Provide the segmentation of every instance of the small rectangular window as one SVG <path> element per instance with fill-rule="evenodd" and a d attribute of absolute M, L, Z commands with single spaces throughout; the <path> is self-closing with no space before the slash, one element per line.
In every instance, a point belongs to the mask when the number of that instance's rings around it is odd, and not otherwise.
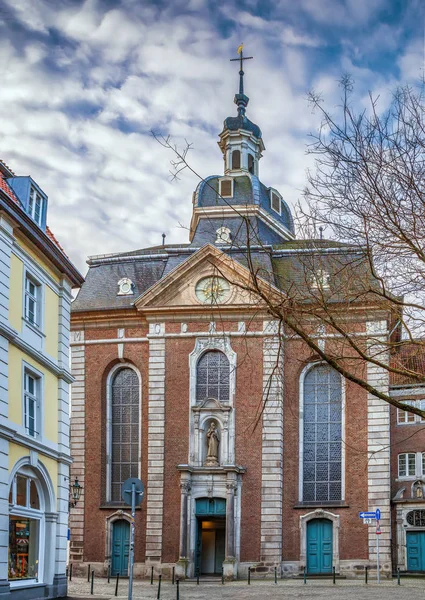
<path fill-rule="evenodd" d="M 273 192 L 271 194 L 271 206 L 274 211 L 280 214 L 281 213 L 280 206 L 280 199 L 278 195 Z"/>
<path fill-rule="evenodd" d="M 25 279 L 25 319 L 30 323 L 38 327 L 40 326 L 39 311 L 40 313 L 40 287 L 31 277 L 27 275 Z"/>
<path fill-rule="evenodd" d="M 43 205 L 43 198 L 37 191 L 34 187 L 31 187 L 30 192 L 29 203 L 28 210 L 30 215 L 38 225 L 41 225 Z"/>
<path fill-rule="evenodd" d="M 38 426 L 38 416 L 40 401 L 39 402 L 40 386 L 40 382 L 39 378 L 25 370 L 24 375 L 24 412 L 25 428 L 28 434 L 32 437 L 36 437 L 38 432 L 37 430 Z"/>
<path fill-rule="evenodd" d="M 401 409 L 397 409 L 397 423 L 402 424 L 421 423 L 425 422 L 425 419 L 421 418 L 420 416 Z M 425 410 L 425 400 L 421 399 L 423 400 L 418 400 L 414 401 L 414 400 L 405 401 L 406 406 L 413 406 L 422 410 Z"/>
<path fill-rule="evenodd" d="M 415 421 L 415 414 L 409 412 L 401 409 L 397 409 L 398 413 L 398 422 L 399 424 L 403 423 L 414 423 Z M 411 405 L 412 405 L 416 404 L 413 402 L 411 403 L 405 403 Z"/>
<path fill-rule="evenodd" d="M 416 473 L 416 453 L 405 453 L 398 456 L 398 477 L 414 477 Z"/>
<path fill-rule="evenodd" d="M 220 195 L 225 198 L 228 197 L 232 197 L 232 180 L 228 179 L 224 180 L 220 180 Z"/>

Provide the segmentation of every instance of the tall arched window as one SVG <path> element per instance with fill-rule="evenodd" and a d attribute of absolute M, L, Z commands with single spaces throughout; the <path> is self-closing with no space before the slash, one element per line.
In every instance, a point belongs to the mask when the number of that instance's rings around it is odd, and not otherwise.
<path fill-rule="evenodd" d="M 252 154 L 248 154 L 248 169 L 249 173 L 254 174 L 254 158 Z"/>
<path fill-rule="evenodd" d="M 303 501 L 308 502 L 322 502 L 342 500 L 342 386 L 341 376 L 333 369 L 326 365 L 321 364 L 309 370 L 304 379 L 303 396 Z"/>
<path fill-rule="evenodd" d="M 241 165 L 241 154 L 239 150 L 233 150 L 232 155 L 232 169 L 240 169 Z"/>
<path fill-rule="evenodd" d="M 139 473 L 139 407 L 140 403 L 139 380 L 137 374 L 133 369 L 126 367 L 120 369 L 114 374 L 111 385 L 111 484 L 110 499 L 114 502 L 122 502 L 121 493 L 122 484 L 128 477 L 138 477 Z"/>
<path fill-rule="evenodd" d="M 229 402 L 229 398 L 230 392 L 229 385 L 230 365 L 227 356 L 223 353 L 217 350 L 212 350 L 203 354 L 199 360 L 197 366 L 196 395 L 197 402 L 209 398 L 213 398 L 222 402 Z"/>

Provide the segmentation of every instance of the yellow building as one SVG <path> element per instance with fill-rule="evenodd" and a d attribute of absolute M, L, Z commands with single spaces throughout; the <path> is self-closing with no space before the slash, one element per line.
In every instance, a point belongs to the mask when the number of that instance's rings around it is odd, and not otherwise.
<path fill-rule="evenodd" d="M 69 319 L 72 288 L 82 285 L 83 278 L 67 257 L 46 224 L 48 197 L 31 177 L 18 177 L 0 160 L 0 533 L 0 596 L 6 598 L 53 598 L 67 595 L 66 570 L 69 499 L 69 467 L 71 460 L 69 449 L 69 385 L 72 380 L 69 368 Z"/>

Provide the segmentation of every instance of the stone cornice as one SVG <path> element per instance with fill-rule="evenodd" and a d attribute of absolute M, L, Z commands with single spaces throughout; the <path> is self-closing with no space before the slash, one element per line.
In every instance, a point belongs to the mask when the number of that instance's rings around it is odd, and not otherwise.
<path fill-rule="evenodd" d="M 41 453 L 43 455 L 65 464 L 70 465 L 72 464 L 72 457 L 68 454 L 57 451 L 34 438 L 29 437 L 20 433 L 8 424 L 0 423 L 0 437 L 16 443 L 30 450 L 34 450 Z"/>
<path fill-rule="evenodd" d="M 22 339 L 18 331 L 8 325 L 0 320 L 0 335 L 3 335 L 11 343 L 47 369 L 57 377 L 64 380 L 67 383 L 72 383 L 74 379 L 69 370 L 61 366 Z"/>

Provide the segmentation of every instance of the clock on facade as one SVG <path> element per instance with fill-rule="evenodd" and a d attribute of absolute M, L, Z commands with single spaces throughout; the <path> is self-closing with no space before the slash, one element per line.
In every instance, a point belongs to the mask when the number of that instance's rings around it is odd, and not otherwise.
<path fill-rule="evenodd" d="M 223 278 L 215 276 L 203 278 L 197 282 L 195 289 L 196 297 L 203 303 L 210 303 L 212 304 L 225 302 L 230 294 L 230 284 Z"/>

